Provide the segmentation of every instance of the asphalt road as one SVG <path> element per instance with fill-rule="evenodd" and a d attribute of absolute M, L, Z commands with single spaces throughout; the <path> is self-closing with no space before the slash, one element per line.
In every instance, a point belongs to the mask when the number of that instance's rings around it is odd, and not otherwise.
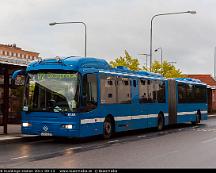
<path fill-rule="evenodd" d="M 14 143 L 0 143 L 0 168 L 216 168 L 216 118 L 211 117 L 208 121 L 203 121 L 198 126 L 194 126 L 187 124 L 166 128 L 163 132 L 158 132 L 154 129 L 135 131 L 127 133 L 121 133 L 117 135 L 112 139 L 108 140 L 104 140 L 99 137 L 79 140 L 58 138 L 36 138 L 30 141 L 27 138 L 22 141 Z"/>

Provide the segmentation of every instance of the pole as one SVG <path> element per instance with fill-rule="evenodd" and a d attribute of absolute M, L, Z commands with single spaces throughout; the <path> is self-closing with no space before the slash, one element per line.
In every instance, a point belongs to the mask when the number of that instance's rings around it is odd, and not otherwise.
<path fill-rule="evenodd" d="M 149 54 L 143 53 L 138 55 L 145 55 L 146 57 L 146 64 L 145 62 L 146 66 L 146 70 L 147 68 L 147 62 L 148 56 L 151 56 Z"/>
<path fill-rule="evenodd" d="M 153 19 L 158 16 L 167 15 L 183 14 L 187 13 L 192 14 L 196 14 L 196 11 L 184 11 L 186 12 L 181 12 L 167 13 L 163 13 L 154 15 L 151 19 L 150 34 L 150 72 L 152 69 L 151 70 L 152 64 L 152 42 L 153 28 L 152 30 L 153 26 Z"/>
<path fill-rule="evenodd" d="M 148 55 L 146 55 L 146 70 L 147 68 L 147 63 Z"/>
<path fill-rule="evenodd" d="M 59 24 L 73 24 L 71 23 L 78 24 L 76 23 L 81 24 L 85 25 L 84 26 L 84 36 L 85 38 L 84 47 L 85 51 L 84 49 L 85 53 L 84 51 L 85 57 L 87 57 L 87 25 L 83 22 L 60 22 L 56 23 L 58 22 L 54 22 L 49 24 L 51 26 L 53 26 Z"/>
<path fill-rule="evenodd" d="M 5 68 L 4 66 L 4 88 L 3 103 L 4 110 L 3 113 L 3 122 L 4 130 L 4 134 L 7 134 L 7 127 L 8 121 L 9 109 L 8 111 L 9 107 L 9 73 L 7 65 Z"/>
<path fill-rule="evenodd" d="M 162 48 L 160 48 L 161 52 L 161 66 L 163 63 L 163 55 Z"/>
<path fill-rule="evenodd" d="M 216 46 L 214 49 L 214 79 L 216 79 Z"/>
<path fill-rule="evenodd" d="M 151 20 L 150 34 L 150 68 L 149 69 L 151 73 L 152 70 L 152 29 L 153 19 L 157 16 L 153 16 Z"/>

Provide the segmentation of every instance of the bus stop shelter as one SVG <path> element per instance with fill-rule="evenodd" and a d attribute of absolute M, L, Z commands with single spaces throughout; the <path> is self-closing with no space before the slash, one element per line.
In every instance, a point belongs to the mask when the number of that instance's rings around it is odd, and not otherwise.
<path fill-rule="evenodd" d="M 14 107 L 14 103 L 10 104 L 10 94 L 11 88 L 12 90 L 11 83 L 11 76 L 12 74 L 15 70 L 24 69 L 27 67 L 27 62 L 23 60 L 16 60 L 16 61 L 9 59 L 11 58 L 6 58 L 0 57 L 0 88 L 2 92 L 0 94 L 1 94 L 0 97 L 1 99 L 0 104 L 1 116 L 0 126 L 3 126 L 3 133 L 7 135 L 8 129 L 7 130 L 8 124 L 8 119 L 10 112 L 10 107 Z M 13 112 L 16 114 L 21 114 L 18 112 Z M 20 96 L 20 101 L 22 98 L 22 96 Z M 11 99 L 12 101 L 13 99 L 13 98 Z M 16 88 L 15 89 L 16 91 Z"/>

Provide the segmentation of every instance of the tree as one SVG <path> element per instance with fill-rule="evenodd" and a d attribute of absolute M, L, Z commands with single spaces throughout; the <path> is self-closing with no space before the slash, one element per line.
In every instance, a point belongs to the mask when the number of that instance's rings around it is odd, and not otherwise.
<path fill-rule="evenodd" d="M 159 61 L 154 61 L 152 64 L 152 72 L 156 73 L 160 73 L 161 74 L 165 77 L 167 78 L 171 78 L 184 77 L 184 76 L 180 70 L 181 69 L 176 69 L 176 67 L 175 66 L 171 64 L 166 61 L 163 61 L 163 62 L 162 66 Z"/>
<path fill-rule="evenodd" d="M 164 77 L 169 78 L 185 77 L 180 70 L 181 69 L 176 69 L 176 67 L 175 66 L 171 64 L 164 60 L 162 66 L 159 61 L 154 61 L 152 64 L 152 72 L 162 74 Z M 140 64 L 138 59 L 133 57 L 125 50 L 125 52 L 124 50 L 125 56 L 120 56 L 120 57 L 115 59 L 112 61 L 110 61 L 110 64 L 112 67 L 123 66 L 127 67 L 128 69 L 137 71 L 138 70 L 150 71 L 148 68 L 144 67 L 141 69 L 139 66 Z"/>
<path fill-rule="evenodd" d="M 113 67 L 122 66 L 124 66 L 131 70 L 142 70 L 139 67 L 140 64 L 138 59 L 137 58 L 133 58 L 125 49 L 125 55 L 124 57 L 120 56 L 121 57 L 114 59 L 116 60 L 110 61 L 110 65 Z"/>

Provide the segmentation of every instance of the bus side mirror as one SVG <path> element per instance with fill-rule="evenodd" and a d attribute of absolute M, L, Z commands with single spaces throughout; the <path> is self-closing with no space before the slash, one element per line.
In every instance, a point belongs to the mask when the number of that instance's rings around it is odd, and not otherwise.
<path fill-rule="evenodd" d="M 25 76 L 26 72 L 25 70 L 17 70 L 13 72 L 11 79 L 11 88 L 15 88 L 16 86 L 15 82 L 18 75 L 22 75 Z"/>

